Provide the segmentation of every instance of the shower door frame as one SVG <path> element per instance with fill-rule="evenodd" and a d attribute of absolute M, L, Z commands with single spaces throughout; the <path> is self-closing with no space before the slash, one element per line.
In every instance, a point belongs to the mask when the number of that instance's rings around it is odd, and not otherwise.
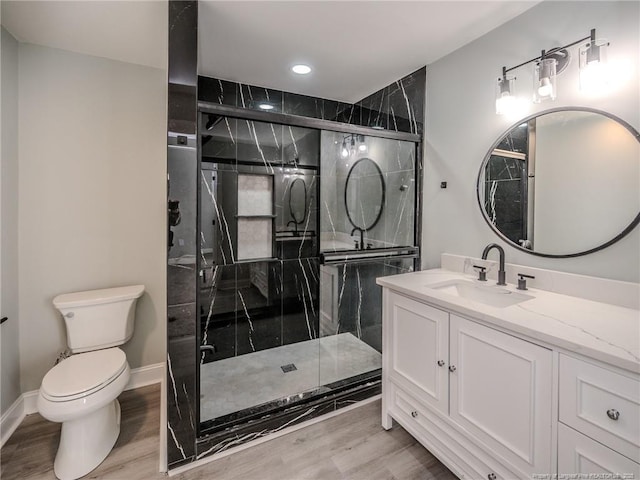
<path fill-rule="evenodd" d="M 385 249 L 390 253 L 389 260 L 404 258 L 413 258 L 413 270 L 420 270 L 422 228 L 420 220 L 422 213 L 422 177 L 423 173 L 422 136 L 418 134 L 388 130 L 275 112 L 260 111 L 209 102 L 198 101 L 197 110 L 198 123 L 196 136 L 197 154 L 197 172 L 201 172 L 202 158 L 201 140 L 206 133 L 201 124 L 201 114 L 211 114 L 238 120 L 255 121 L 280 125 L 330 131 L 351 134 L 358 134 L 373 137 L 411 142 L 415 148 L 415 178 L 416 192 L 414 200 L 414 244 L 407 255 L 393 255 L 394 248 Z M 195 374 L 195 393 L 190 410 L 195 413 L 195 431 L 196 459 L 215 453 L 217 445 L 222 444 L 220 437 L 221 431 L 201 432 L 200 413 L 200 348 L 201 328 L 200 321 L 197 321 L 194 353 L 198 370 Z M 379 387 L 379 381 L 362 390 L 364 394 L 359 399 L 367 398 L 376 393 L 366 393 Z M 246 421 L 232 428 L 232 434 L 242 437 Z M 196 225 L 199 230 L 201 221 L 200 201 L 197 202 Z M 336 399 L 348 393 L 346 386 L 333 392 Z M 288 425 L 307 420 L 297 417 L 286 423 Z M 198 180 L 196 198 L 201 199 L 201 184 Z M 320 157 L 317 169 L 318 182 L 321 177 Z M 254 431 L 259 420 L 250 425 L 249 431 Z M 322 255 L 318 238 L 319 260 L 322 264 Z M 399 253 L 407 252 L 407 247 L 403 247 Z M 379 261 L 388 257 L 378 257 Z M 318 221 L 318 236 L 320 226 Z M 199 305 L 198 298 L 195 305 Z"/>

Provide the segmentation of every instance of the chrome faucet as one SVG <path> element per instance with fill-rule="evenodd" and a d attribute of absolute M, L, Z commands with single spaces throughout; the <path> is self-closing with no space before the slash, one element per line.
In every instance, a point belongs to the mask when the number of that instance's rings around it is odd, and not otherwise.
<path fill-rule="evenodd" d="M 482 255 L 482 259 L 486 261 L 489 251 L 494 248 L 498 250 L 499 254 L 499 263 L 498 280 L 497 285 L 506 285 L 505 276 L 506 278 L 505 267 L 505 253 L 503 248 L 499 244 L 493 243 L 486 246 L 483 251 Z"/>
<path fill-rule="evenodd" d="M 358 249 L 363 250 L 365 249 L 364 244 L 364 230 L 358 227 L 354 227 L 352 230 L 350 235 L 353 236 L 356 230 L 360 232 L 360 242 L 358 246 Z"/>

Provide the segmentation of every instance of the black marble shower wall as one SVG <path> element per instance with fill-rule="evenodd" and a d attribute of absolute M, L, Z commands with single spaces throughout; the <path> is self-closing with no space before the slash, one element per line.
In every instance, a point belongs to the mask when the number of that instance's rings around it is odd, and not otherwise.
<path fill-rule="evenodd" d="M 255 110 L 261 110 L 260 105 L 267 104 L 274 108 L 268 111 L 334 121 L 344 123 L 418 134 L 423 134 L 426 76 L 425 66 L 359 101 L 353 104 L 292 93 L 201 76 L 198 77 L 198 90 L 199 100 Z"/>
<path fill-rule="evenodd" d="M 167 161 L 168 183 L 168 197 L 167 336 L 167 365 L 168 376 L 165 380 L 167 387 L 167 453 L 169 466 L 188 461 L 195 456 L 195 431 L 196 373 L 197 363 L 195 346 L 196 338 L 196 255 L 197 151 L 196 147 L 197 117 L 197 1 L 169 1 L 168 114 Z"/>

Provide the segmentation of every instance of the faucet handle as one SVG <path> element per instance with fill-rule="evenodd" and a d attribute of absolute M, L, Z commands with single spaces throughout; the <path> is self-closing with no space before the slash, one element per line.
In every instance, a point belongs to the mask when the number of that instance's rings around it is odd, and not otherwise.
<path fill-rule="evenodd" d="M 518 278 L 519 276 L 517 289 L 522 290 L 528 290 L 527 286 L 526 285 L 526 279 L 535 279 L 535 276 L 528 275 L 520 273 L 518 273 Z"/>
<path fill-rule="evenodd" d="M 473 269 L 474 268 L 479 270 L 478 275 L 478 280 L 481 281 L 486 281 L 486 267 L 483 266 L 473 265 Z"/>

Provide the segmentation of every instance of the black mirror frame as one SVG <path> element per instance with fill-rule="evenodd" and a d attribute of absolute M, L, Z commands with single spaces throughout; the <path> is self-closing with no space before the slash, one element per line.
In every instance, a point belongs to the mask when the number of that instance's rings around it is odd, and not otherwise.
<path fill-rule="evenodd" d="M 308 192 L 306 183 L 303 178 L 297 177 L 290 183 L 289 188 L 289 209 L 290 215 L 293 221 L 298 225 L 303 224 L 307 215 L 308 206 L 307 195 Z M 301 181 L 304 189 L 304 209 L 303 213 L 302 220 L 299 221 L 296 217 L 293 212 L 292 203 L 292 198 L 293 186 L 299 181 Z"/>
<path fill-rule="evenodd" d="M 607 112 L 587 107 L 559 107 L 535 113 L 524 118 L 511 125 L 507 130 L 502 133 L 489 149 L 482 162 L 478 174 L 476 184 L 476 194 L 478 205 L 485 221 L 494 232 L 508 245 L 521 251 L 537 256 L 549 258 L 572 258 L 587 255 L 604 249 L 612 245 L 620 240 L 633 231 L 640 222 L 640 211 L 628 226 L 623 229 L 620 233 L 610 240 L 596 247 L 580 252 L 568 254 L 548 254 L 534 251 L 523 247 L 515 243 L 499 231 L 491 221 L 486 212 L 483 205 L 483 201 L 480 196 L 481 195 L 480 182 L 488 161 L 496 147 L 500 144 L 504 137 L 516 127 L 522 124 L 540 116 L 552 113 L 566 111 L 579 111 L 599 114 L 609 118 L 617 122 L 626 128 L 640 144 L 640 133 L 632 126 L 627 122 L 616 116 Z"/>
<path fill-rule="evenodd" d="M 384 208 L 386 197 L 386 185 L 382 171 L 376 162 L 370 158 L 365 157 L 356 161 L 349 170 L 345 183 L 344 198 L 344 203 L 347 216 L 350 223 L 355 227 L 365 232 L 371 230 L 379 221 L 382 215 Z M 363 161 L 369 161 L 374 165 L 378 173 L 380 179 L 382 190 L 382 195 L 380 209 L 376 218 L 371 225 L 362 228 L 355 223 L 350 214 L 347 201 L 347 193 L 349 181 L 356 166 Z"/>

